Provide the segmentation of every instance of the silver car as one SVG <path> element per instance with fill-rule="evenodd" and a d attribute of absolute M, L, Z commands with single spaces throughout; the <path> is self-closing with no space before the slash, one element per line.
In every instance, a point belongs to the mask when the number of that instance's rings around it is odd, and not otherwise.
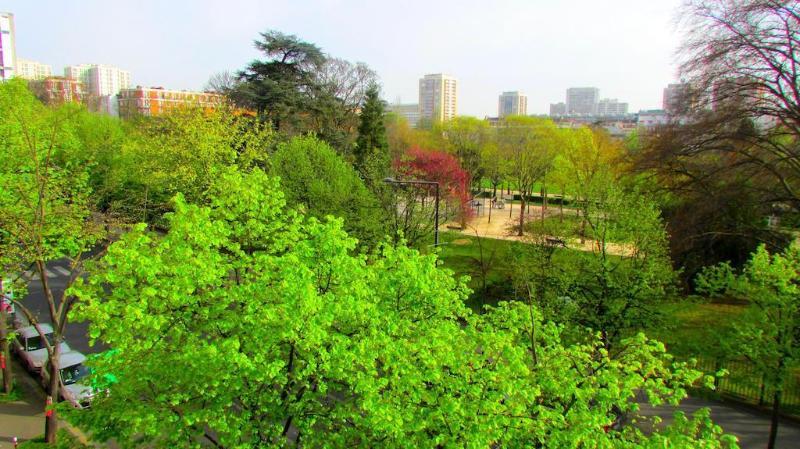
<path fill-rule="evenodd" d="M 59 360 L 60 368 L 59 372 L 60 378 L 60 384 L 59 389 L 61 398 L 69 402 L 74 407 L 79 409 L 88 408 L 94 395 L 93 389 L 89 386 L 81 382 L 89 373 L 88 369 L 83 363 L 86 359 L 85 355 L 77 351 L 71 351 L 60 354 Z M 49 382 L 50 378 L 48 369 L 43 369 L 41 378 L 42 384 L 45 388 L 49 388 Z"/>
<path fill-rule="evenodd" d="M 24 363 L 27 369 L 36 373 L 41 372 L 44 363 L 48 357 L 46 346 L 35 326 L 29 326 L 20 328 L 16 331 L 17 337 L 14 341 L 14 347 L 16 352 Z M 41 323 L 39 326 L 50 344 L 53 344 L 53 329 L 51 325 L 46 323 Z M 66 342 L 60 343 L 60 350 L 62 354 L 72 350 Z"/>

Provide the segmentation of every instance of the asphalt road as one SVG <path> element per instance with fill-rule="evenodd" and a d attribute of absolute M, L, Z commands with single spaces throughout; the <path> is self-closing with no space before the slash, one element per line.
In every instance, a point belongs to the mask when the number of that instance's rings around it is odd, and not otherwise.
<path fill-rule="evenodd" d="M 41 322 L 51 323 L 49 310 L 40 279 L 35 273 L 28 285 L 28 293 L 22 302 L 37 318 Z M 84 322 L 72 322 L 68 321 L 64 335 L 67 342 L 72 349 L 88 354 L 99 352 L 104 350 L 98 346 L 90 347 L 88 343 L 88 325 Z M 69 277 L 69 265 L 66 259 L 48 263 L 46 271 L 48 283 L 57 299 L 63 292 Z M 18 310 L 18 315 L 23 315 Z"/>
<path fill-rule="evenodd" d="M 711 401 L 698 398 L 686 398 L 678 408 L 687 414 L 693 413 L 700 408 L 711 408 L 711 419 L 727 433 L 737 436 L 741 449 L 761 449 L 766 448 L 770 424 L 769 415 L 746 407 Z M 780 421 L 776 448 L 781 449 L 800 449 L 800 424 L 785 419 Z M 662 418 L 665 425 L 672 421 L 672 417 L 676 409 L 672 407 L 653 407 L 646 404 L 640 404 L 640 414 L 644 416 L 658 416 Z"/>

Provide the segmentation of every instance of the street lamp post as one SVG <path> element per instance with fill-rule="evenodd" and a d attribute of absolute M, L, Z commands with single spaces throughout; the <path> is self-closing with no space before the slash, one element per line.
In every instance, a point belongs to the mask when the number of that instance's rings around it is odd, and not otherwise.
<path fill-rule="evenodd" d="M 405 184 L 410 185 L 416 184 L 421 185 L 435 185 L 435 201 L 434 232 L 434 247 L 438 247 L 439 241 L 438 235 L 439 223 L 439 202 L 440 198 L 439 191 L 439 182 L 422 180 L 397 180 L 391 177 L 386 177 L 383 181 L 388 184 L 403 185 Z"/>

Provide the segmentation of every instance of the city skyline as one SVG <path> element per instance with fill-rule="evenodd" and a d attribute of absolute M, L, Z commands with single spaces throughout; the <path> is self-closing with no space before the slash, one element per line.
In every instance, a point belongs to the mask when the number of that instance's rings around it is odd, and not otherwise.
<path fill-rule="evenodd" d="M 476 2 L 410 5 L 389 10 L 383 5 L 358 5 L 349 1 L 326 0 L 303 5 L 281 2 L 230 1 L 223 11 L 212 1 L 158 3 L 147 0 L 140 5 L 112 4 L 91 0 L 73 6 L 53 1 L 36 2 L 0 1 L 0 10 L 15 14 L 18 57 L 51 65 L 55 74 L 64 66 L 84 63 L 113 65 L 132 72 L 132 85 L 200 90 L 212 74 L 225 70 L 235 71 L 261 55 L 251 45 L 260 32 L 273 28 L 318 45 L 327 54 L 352 61 L 364 61 L 379 74 L 386 101 L 416 102 L 419 77 L 431 73 L 449 73 L 459 80 L 459 115 L 488 116 L 497 115 L 497 95 L 514 89 L 528 93 L 528 114 L 547 114 L 550 103 L 561 101 L 564 91 L 571 86 L 598 86 L 604 97 L 625 99 L 632 112 L 661 107 L 663 87 L 677 80 L 673 56 L 680 37 L 672 25 L 674 10 L 680 0 L 643 3 L 625 0 L 601 4 L 581 0 L 567 6 L 541 2 L 507 2 L 489 7 Z M 612 34 L 602 30 L 609 20 L 621 23 Z M 402 24 L 393 34 L 387 22 Z"/>

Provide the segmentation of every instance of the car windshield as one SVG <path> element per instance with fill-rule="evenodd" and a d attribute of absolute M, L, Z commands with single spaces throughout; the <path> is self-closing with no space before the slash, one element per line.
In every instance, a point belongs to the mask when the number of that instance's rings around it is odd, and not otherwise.
<path fill-rule="evenodd" d="M 65 385 L 70 385 L 75 383 L 89 374 L 88 368 L 81 364 L 77 364 L 66 368 L 61 369 L 61 374 L 62 380 Z"/>
<path fill-rule="evenodd" d="M 40 336 L 39 335 L 32 337 L 27 339 L 27 351 L 33 351 L 45 348 L 45 346 Z M 47 338 L 47 340 L 52 346 L 53 342 L 53 335 L 54 334 L 50 333 L 45 335 Z"/>

